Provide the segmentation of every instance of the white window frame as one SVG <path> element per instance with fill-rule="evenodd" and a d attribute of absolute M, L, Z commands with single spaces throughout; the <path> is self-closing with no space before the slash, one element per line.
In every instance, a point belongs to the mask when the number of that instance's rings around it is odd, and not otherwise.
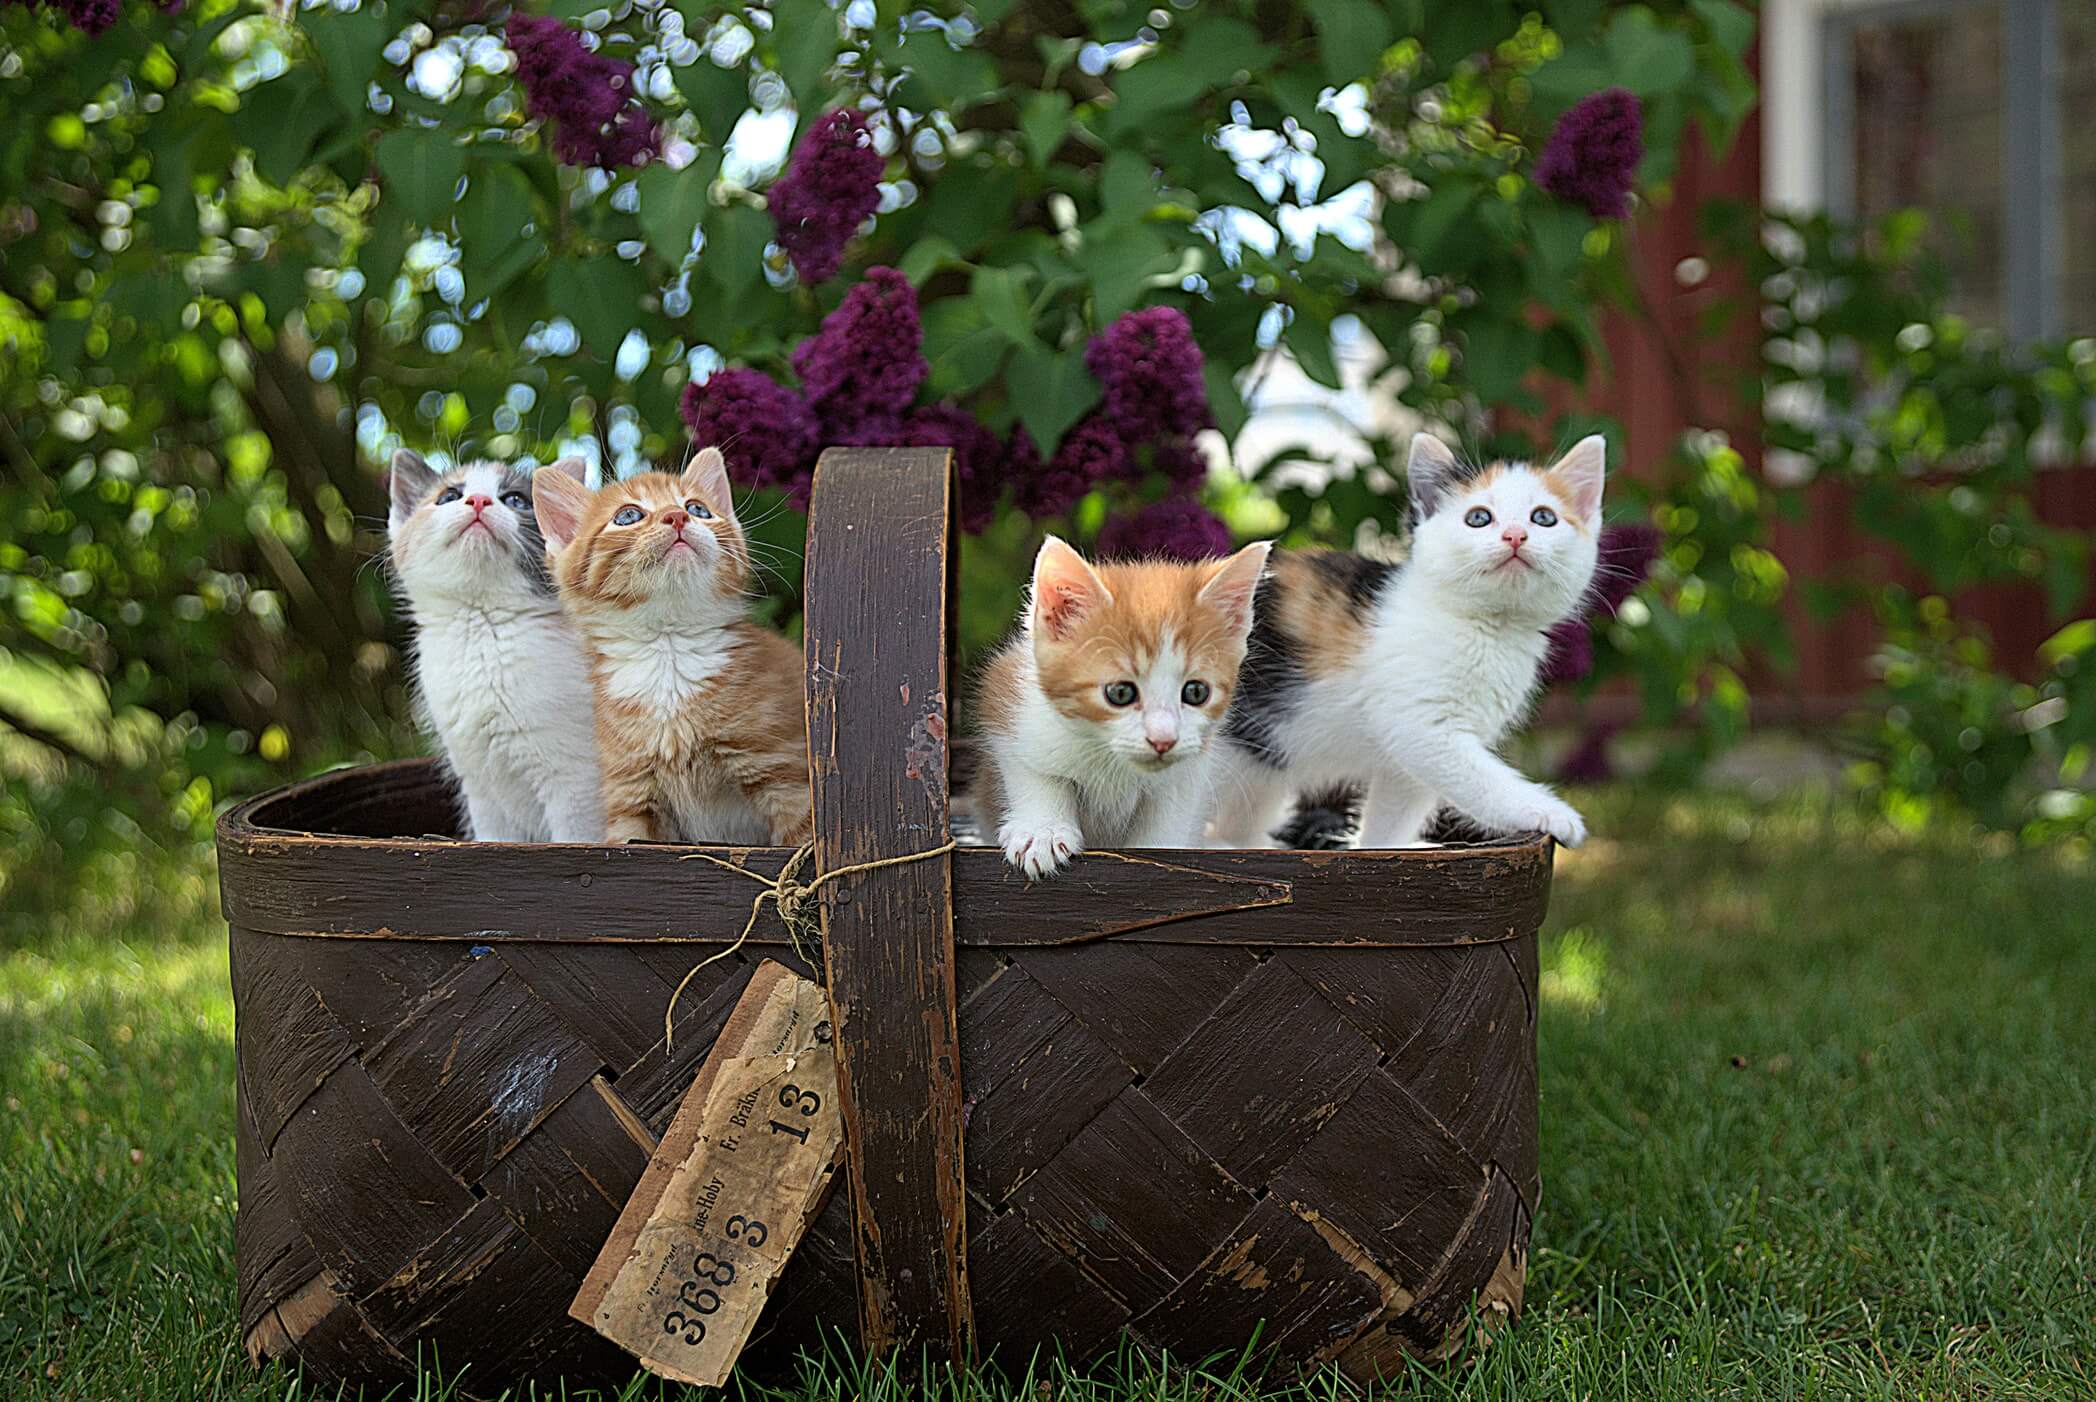
<path fill-rule="evenodd" d="M 2003 234 L 2004 335 L 2014 342 L 2052 339 L 2087 328 L 2064 326 L 2063 165 L 2060 137 L 2061 87 L 2056 0 L 1763 0 L 1763 196 L 1765 207 L 1782 212 L 1824 211 L 1841 218 L 1854 213 L 1852 78 L 1852 37 L 1859 24 L 1891 14 L 1937 12 L 1984 4 L 1998 7 L 2002 17 L 2004 210 L 2039 210 L 2041 218 L 2006 218 Z"/>

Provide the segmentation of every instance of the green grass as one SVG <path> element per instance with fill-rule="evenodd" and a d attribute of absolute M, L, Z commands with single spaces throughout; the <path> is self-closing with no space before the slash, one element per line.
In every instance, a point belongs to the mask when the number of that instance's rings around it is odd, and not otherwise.
<path fill-rule="evenodd" d="M 2096 1397 L 2096 864 L 2087 852 L 2019 853 L 1954 834 L 1898 838 L 1816 803 L 1757 808 L 1738 798 L 1616 793 L 1589 797 L 1601 841 L 1563 859 L 1543 953 L 1542 1106 L 1544 1195 L 1523 1322 L 1483 1354 L 1399 1379 L 1393 1390 L 1426 1397 Z M 0 956 L 0 1397 L 196 1399 L 313 1396 L 288 1375 L 252 1375 L 236 1353 L 233 1278 L 232 1026 L 223 940 L 205 870 L 119 863 L 93 885 L 98 903 L 54 918 Z M 1204 1399 L 1248 1392 L 1226 1364 L 1166 1374 L 1134 1358 L 967 1389 L 981 1396 Z M 786 1397 L 916 1395 L 837 1360 L 812 1364 Z M 1282 1393 L 1305 1402 L 1344 1394 L 1328 1375 Z M 430 1377 L 415 1397 L 463 1395 Z"/>

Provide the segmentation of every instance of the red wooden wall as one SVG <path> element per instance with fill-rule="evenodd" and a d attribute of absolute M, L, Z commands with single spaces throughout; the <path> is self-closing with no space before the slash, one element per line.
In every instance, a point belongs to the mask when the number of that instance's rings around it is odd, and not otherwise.
<path fill-rule="evenodd" d="M 1758 203 L 1763 183 L 1759 114 L 1750 118 L 1730 151 L 1715 155 L 1692 135 L 1670 201 L 1647 208 L 1633 230 L 1633 258 L 1643 314 L 1613 313 L 1604 325 L 1608 362 L 1591 389 L 1593 403 L 1624 423 L 1628 472 L 1649 479 L 1660 474 L 1681 433 L 1692 427 L 1722 429 L 1758 472 L 1763 456 L 1758 422 L 1738 390 L 1759 365 L 1754 326 L 1745 318 L 1733 318 L 1729 331 L 1714 339 L 1701 324 L 1718 304 L 1748 295 L 1743 269 L 1724 263 L 1697 233 L 1697 210 L 1705 200 L 1720 198 Z M 1902 578 L 1904 571 L 1854 523 L 1849 492 L 1834 483 L 1804 488 L 1805 511 L 1799 521 L 1773 521 L 1770 542 L 1792 577 L 1791 615 L 1797 655 L 1795 671 L 1755 678 L 1756 715 L 1765 720 L 1825 720 L 1849 708 L 1872 685 L 1867 664 L 1876 640 L 1873 622 L 1861 609 L 1829 621 L 1811 617 L 1801 603 L 1808 581 Z M 2059 626 L 2036 587 L 2002 586 L 1970 591 L 1955 600 L 1956 612 L 1988 630 L 2004 663 L 2025 674 L 2035 671 L 2035 648 Z M 2096 532 L 2096 467 L 2080 466 L 2044 472 L 2035 495 L 2041 518 L 2050 524 Z M 1708 276 L 1684 282 L 1681 266 L 1689 259 L 1705 260 Z M 2092 562 L 2090 585 L 2078 611 L 2096 606 L 2096 562 Z"/>

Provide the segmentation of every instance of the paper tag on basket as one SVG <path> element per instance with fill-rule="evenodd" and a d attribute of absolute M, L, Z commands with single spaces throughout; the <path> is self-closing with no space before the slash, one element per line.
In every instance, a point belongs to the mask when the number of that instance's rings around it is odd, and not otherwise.
<path fill-rule="evenodd" d="M 636 1356 L 646 1369 L 674 1381 L 711 1387 L 724 1384 L 795 1247 L 827 1195 L 845 1134 L 836 1098 L 837 1068 L 824 989 L 774 961 L 764 961 L 753 975 L 573 1302 L 569 1313 Z"/>

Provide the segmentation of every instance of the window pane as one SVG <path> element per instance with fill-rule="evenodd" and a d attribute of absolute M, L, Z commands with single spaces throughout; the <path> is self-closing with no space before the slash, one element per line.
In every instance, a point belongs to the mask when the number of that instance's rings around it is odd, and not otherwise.
<path fill-rule="evenodd" d="M 1953 308 L 1981 325 L 2003 327 L 2003 176 L 2000 6 L 1995 3 L 1976 3 L 1862 19 L 1852 30 L 1854 62 L 1852 72 L 1853 152 L 1857 216 L 1868 221 L 1904 208 L 1919 207 L 1932 215 L 1932 241 L 1951 271 Z"/>

